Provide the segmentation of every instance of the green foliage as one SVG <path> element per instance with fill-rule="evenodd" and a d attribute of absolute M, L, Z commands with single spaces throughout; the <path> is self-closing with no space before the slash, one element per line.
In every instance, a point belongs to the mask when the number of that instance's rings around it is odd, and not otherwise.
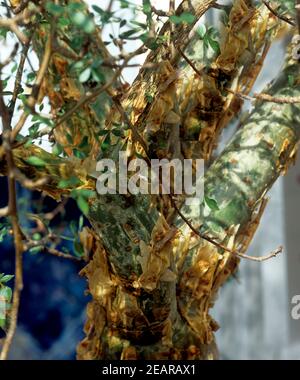
<path fill-rule="evenodd" d="M 214 211 L 218 211 L 219 209 L 217 202 L 213 199 L 206 196 L 205 195 L 204 200 L 206 204 L 210 209 Z"/>
<path fill-rule="evenodd" d="M 171 22 L 177 25 L 180 24 L 184 23 L 189 24 L 193 24 L 195 21 L 195 16 L 192 14 L 188 12 L 184 12 L 179 15 L 181 16 L 173 15 L 169 17 L 171 18 L 169 18 Z"/>
<path fill-rule="evenodd" d="M 62 179 L 58 184 L 58 188 L 62 189 L 66 189 L 71 188 L 78 186 L 82 183 L 77 177 L 73 176 L 69 177 L 71 178 L 66 179 Z"/>
<path fill-rule="evenodd" d="M 95 198 L 96 196 L 96 192 L 92 190 L 84 189 L 74 189 L 71 193 L 71 197 L 76 200 L 78 208 L 79 208 L 84 215 L 87 215 L 89 211 L 89 202 L 88 202 L 90 198 Z"/>
<path fill-rule="evenodd" d="M 4 330 L 6 329 L 7 325 L 8 313 L 11 308 L 12 292 L 11 288 L 10 287 L 6 285 L 14 276 L 12 275 L 5 275 L 4 273 L 0 273 L 0 328 Z"/>
<path fill-rule="evenodd" d="M 36 156 L 32 156 L 30 157 L 26 160 L 28 164 L 33 165 L 31 166 L 44 167 L 46 164 L 46 162 L 40 158 Z"/>
<path fill-rule="evenodd" d="M 200 25 L 197 30 L 197 34 L 198 34 L 201 40 L 203 40 L 204 46 L 206 48 L 210 48 L 217 54 L 221 53 L 220 52 L 220 48 L 218 40 L 219 38 L 219 34 L 217 30 L 212 26 L 211 26 L 207 28 L 204 24 L 200 24 Z"/>
<path fill-rule="evenodd" d="M 4 238 L 9 234 L 10 227 L 9 223 L 5 222 L 4 223 L 0 223 L 0 243 L 3 242 Z"/>

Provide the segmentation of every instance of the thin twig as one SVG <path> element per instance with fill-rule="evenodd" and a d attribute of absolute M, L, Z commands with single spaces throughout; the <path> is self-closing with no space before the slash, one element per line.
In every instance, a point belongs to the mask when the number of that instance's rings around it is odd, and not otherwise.
<path fill-rule="evenodd" d="M 173 15 L 174 13 L 167 12 L 156 8 L 157 7 L 151 6 L 151 11 L 155 14 L 160 17 L 169 17 Z"/>
<path fill-rule="evenodd" d="M 82 107 L 84 105 L 92 101 L 101 94 L 109 89 L 120 76 L 123 70 L 126 66 L 130 59 L 137 55 L 141 54 L 145 52 L 144 46 L 141 46 L 135 51 L 131 53 L 125 58 L 123 63 L 120 67 L 114 74 L 110 81 L 102 86 L 95 89 L 94 91 L 86 93 L 76 104 L 73 108 L 68 111 L 59 119 L 57 121 L 53 129 L 54 129 L 63 123 L 70 118 L 72 114 Z"/>
<path fill-rule="evenodd" d="M 39 247 L 40 247 L 43 252 L 44 250 L 44 252 L 57 257 L 69 260 L 76 262 L 80 262 L 85 260 L 84 259 L 79 257 L 74 256 L 70 254 L 64 253 L 60 251 L 55 248 L 52 248 L 42 244 L 38 241 L 28 241 L 30 242 L 26 243 L 24 247 L 26 251 L 30 249 L 30 248 Z"/>
<path fill-rule="evenodd" d="M 14 113 L 15 106 L 17 98 L 19 94 L 21 81 L 22 81 L 22 77 L 25 63 L 29 48 L 30 45 L 31 35 L 27 43 L 24 45 L 21 54 L 21 56 L 16 75 L 13 92 L 12 98 L 9 106 L 9 110 L 11 118 Z"/>
<path fill-rule="evenodd" d="M 0 63 L 0 70 L 6 66 L 13 60 L 17 53 L 19 44 L 17 43 L 15 43 L 15 44 L 12 51 L 8 57 L 4 62 Z"/>
<path fill-rule="evenodd" d="M 84 261 L 84 259 L 79 257 L 74 256 L 69 254 L 64 253 L 54 248 L 47 247 L 43 247 L 45 251 L 45 252 L 57 257 L 69 260 L 76 262 L 80 262 Z"/>
<path fill-rule="evenodd" d="M 54 33 L 52 28 L 46 44 L 45 51 L 36 79 L 34 85 L 31 90 L 31 93 L 28 99 L 27 105 L 34 111 L 34 108 L 38 98 L 42 82 L 45 76 L 46 71 L 51 57 L 52 51 L 52 41 Z M 11 132 L 11 141 L 14 141 L 19 133 L 23 127 L 29 115 L 28 111 L 26 109 L 21 115 L 19 121 Z"/>
<path fill-rule="evenodd" d="M 262 0 L 262 1 L 265 5 L 270 11 L 273 15 L 285 22 L 291 25 L 292 26 L 296 26 L 295 22 L 289 18 L 288 18 L 283 15 L 281 15 L 270 5 L 270 1 Z"/>
<path fill-rule="evenodd" d="M 22 1 L 21 1 L 19 5 L 17 7 L 13 8 L 12 9 L 12 10 L 14 14 L 18 14 L 22 12 L 27 6 L 30 1 L 31 0 L 24 0 Z"/>
<path fill-rule="evenodd" d="M 262 93 L 259 94 L 255 93 L 251 96 L 241 93 L 237 92 L 225 87 L 224 90 L 231 93 L 236 96 L 249 101 L 262 100 L 267 102 L 271 102 L 281 104 L 295 104 L 300 103 L 300 97 L 290 97 L 286 96 L 278 97 L 274 97 L 268 94 Z M 186 61 L 192 68 L 199 77 L 202 77 L 203 73 L 203 70 L 198 70 L 192 61 L 182 52 L 180 48 L 177 47 L 177 49 L 182 56 Z"/>
<path fill-rule="evenodd" d="M 52 211 L 45 213 L 43 217 L 47 220 L 49 221 L 53 220 L 55 216 L 62 213 L 64 211 L 64 207 L 65 207 L 69 199 L 70 198 L 63 198 L 63 199 Z"/>
<path fill-rule="evenodd" d="M 46 177 L 41 178 L 35 181 L 31 180 L 28 178 L 21 172 L 16 168 L 15 167 L 13 171 L 14 177 L 23 187 L 24 187 L 30 190 L 35 190 L 40 187 L 46 185 L 48 181 L 48 178 Z"/>
<path fill-rule="evenodd" d="M 271 258 L 276 257 L 278 254 L 282 252 L 283 248 L 282 246 L 278 247 L 277 249 L 273 251 L 269 254 L 261 257 L 249 256 L 241 252 L 229 249 L 229 248 L 222 244 L 218 242 L 214 239 L 206 235 L 199 232 L 183 214 L 179 209 L 171 195 L 170 198 L 172 204 L 176 211 L 183 220 L 193 232 L 201 238 L 207 241 L 217 247 L 241 258 L 247 259 L 253 261 L 262 262 L 270 259 Z"/>
<path fill-rule="evenodd" d="M 15 278 L 13 294 L 12 308 L 10 314 L 10 322 L 6 337 L 4 341 L 0 355 L 0 360 L 6 360 L 7 358 L 16 329 L 20 302 L 21 293 L 23 286 L 23 270 L 22 261 L 23 247 L 21 231 L 19 225 L 17 205 L 16 184 L 13 172 L 14 168 L 14 162 L 11 144 L 10 141 L 10 133 L 11 131 L 9 110 L 5 104 L 2 95 L 0 98 L 0 114 L 2 118 L 3 130 L 3 146 L 6 157 L 8 174 L 8 193 L 9 197 L 8 204 L 9 215 L 11 219 L 13 233 L 14 237 L 15 255 Z M 0 77 L 0 94 L 2 91 L 2 82 Z"/>
<path fill-rule="evenodd" d="M 24 18 L 29 16 L 28 14 L 24 15 L 25 14 L 20 14 L 12 18 L 0 18 L 0 27 L 3 27 L 8 29 L 16 35 L 19 40 L 22 44 L 26 44 L 28 40 L 27 36 L 19 29 L 18 24 L 24 20 Z"/>
<path fill-rule="evenodd" d="M 149 160 L 151 159 L 150 158 L 147 151 L 148 149 L 146 143 L 138 131 L 135 125 L 131 123 L 131 122 L 127 114 L 123 108 L 121 103 L 119 99 L 112 95 L 110 91 L 106 91 L 112 96 L 112 99 L 114 103 L 124 122 L 128 125 L 131 130 L 133 135 L 133 139 L 137 142 L 139 142 L 143 149 L 148 159 Z"/>

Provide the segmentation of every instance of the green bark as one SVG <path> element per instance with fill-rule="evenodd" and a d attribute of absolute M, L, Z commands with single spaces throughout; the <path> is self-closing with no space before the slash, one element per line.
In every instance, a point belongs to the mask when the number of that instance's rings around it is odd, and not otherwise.
<path fill-rule="evenodd" d="M 110 271 L 109 281 L 114 290 L 110 294 L 111 305 L 106 302 L 90 287 L 94 300 L 91 306 L 91 316 L 101 307 L 104 314 L 100 326 L 88 320 L 86 330 L 89 336 L 79 347 L 79 357 L 108 358 L 123 358 L 132 357 L 152 359 L 157 358 L 216 358 L 213 333 L 217 326 L 208 313 L 219 287 L 234 270 L 238 261 L 237 257 L 195 236 L 178 215 L 176 222 L 179 228 L 176 235 L 171 234 L 171 226 L 160 226 L 159 230 L 165 238 L 170 233 L 171 246 L 153 250 L 153 226 L 158 215 L 157 210 L 150 211 L 149 202 L 131 196 L 133 204 L 125 206 L 120 196 L 113 196 L 108 205 L 102 200 L 97 200 L 90 216 L 96 232 L 101 235 Z M 205 174 L 205 195 L 216 202 L 217 208 L 203 210 L 200 220 L 193 217 L 192 224 L 201 226 L 200 231 L 230 247 L 240 242 L 255 214 L 256 209 L 266 192 L 292 159 L 299 139 L 299 104 L 277 104 L 259 101 L 254 110 L 222 154 Z M 297 81 L 299 70 L 298 62 L 288 59 L 286 66 L 279 77 L 267 92 L 274 96 L 299 96 L 299 87 L 290 85 L 291 76 Z M 131 235 L 123 227 L 134 214 Z M 86 269 L 89 283 L 93 283 L 93 270 Z M 185 206 L 183 210 L 188 218 L 195 211 Z M 124 248 L 124 241 L 130 242 L 129 255 Z M 139 265 L 145 255 L 149 265 Z M 145 253 L 145 245 L 152 249 Z M 96 265 L 92 260 L 89 267 Z M 124 316 L 116 320 L 116 315 Z M 151 266 L 153 271 L 146 272 Z M 149 219 L 145 221 L 146 212 Z"/>
<path fill-rule="evenodd" d="M 132 359 L 205 359 L 217 357 L 213 333 L 218 326 L 208 314 L 218 289 L 235 270 L 238 260 L 235 255 L 220 249 L 195 235 L 179 216 L 169 218 L 170 200 L 146 196 L 106 195 L 91 199 L 89 217 L 93 230 L 84 230 L 81 234 L 82 242 L 91 259 L 82 273 L 87 276 L 89 290 L 93 298 L 87 309 L 88 317 L 85 329 L 87 336 L 78 347 L 78 357 L 84 359 Z M 257 102 L 255 109 L 220 157 L 205 175 L 205 195 L 217 206 L 212 208 L 202 204 L 199 219 L 193 208 L 183 207 L 182 211 L 197 229 L 229 247 L 244 244 L 244 238 L 251 226 L 256 210 L 264 195 L 292 158 L 299 136 L 299 105 Z M 155 106 L 170 93 L 174 102 L 168 111 L 176 111 L 176 70 L 179 66 L 180 57 L 170 55 L 169 48 L 162 45 L 150 54 L 146 62 L 159 63 L 159 70 L 143 69 L 130 90 L 121 100 L 124 108 L 149 145 L 151 155 L 164 156 L 166 152 L 151 141 L 153 134 L 149 133 L 149 119 Z M 82 140 L 88 137 L 85 155 L 98 157 L 98 144 L 93 145 L 105 122 L 109 127 L 121 118 L 112 115 L 117 113 L 110 96 L 105 93 L 93 104 L 86 104 L 75 111 L 55 133 L 56 139 L 71 156 Z M 67 113 L 90 88 L 88 83 L 83 85 L 69 74 L 67 69 L 73 60 L 65 51 L 58 50 L 52 56 L 47 74 L 45 92 L 49 97 L 54 112 L 60 107 Z M 57 40 L 73 40 L 79 33 L 82 41 L 76 47 L 68 46 L 77 56 L 83 56 L 86 48 L 95 60 L 109 57 L 97 33 L 81 35 L 75 26 L 59 28 L 56 35 Z M 268 91 L 273 96 L 298 96 L 300 91 L 296 84 L 299 80 L 298 62 L 288 59 L 286 68 Z M 234 63 L 226 68 L 227 85 L 231 84 L 242 63 L 245 39 L 251 29 L 247 19 L 239 31 L 228 39 L 228 47 L 237 45 Z M 207 138 L 209 147 L 204 151 L 209 158 L 213 145 L 215 132 L 222 128 L 218 124 L 224 115 L 222 79 L 221 75 L 203 95 L 207 96 L 208 90 L 213 90 L 221 109 Z M 74 169 L 79 162 L 66 159 L 56 159 L 52 189 L 54 191 L 62 168 L 72 169 L 69 174 L 81 175 L 87 186 L 95 186 L 94 181 Z M 33 36 L 35 48 L 41 60 L 52 17 L 47 14 Z M 117 153 L 132 143 L 131 132 L 127 125 L 124 141 L 116 136 L 116 145 L 100 153 L 100 157 L 116 158 Z M 200 1 L 183 2 L 178 12 L 187 11 L 194 13 L 197 20 L 215 1 Z M 183 51 L 186 46 L 189 34 L 194 23 L 179 26 L 174 39 Z M 196 104 L 198 121 L 205 116 L 215 114 L 215 102 L 207 104 Z M 25 175 L 29 167 L 25 167 L 21 147 L 15 161 Z M 39 178 L 42 171 L 34 167 L 31 178 Z M 169 26 L 167 22 L 160 35 L 170 36 Z M 66 142 L 64 126 L 68 128 L 72 142 Z M 219 73 L 223 70 L 216 60 L 214 70 Z M 163 127 L 169 125 L 162 114 Z M 46 162 L 51 161 L 51 155 L 45 154 Z M 1 163 L 0 171 L 5 172 L 5 163 Z M 151 95 L 154 99 L 153 105 L 146 96 Z M 290 77 L 294 77 L 294 86 L 290 85 Z M 200 130 L 200 136 L 210 128 Z M 228 63 L 226 54 L 222 62 Z M 109 70 L 108 79 L 114 73 Z M 63 1 L 64 6 L 72 1 Z M 134 148 L 129 156 L 134 157 Z M 164 87 L 166 78 L 169 85 Z"/>

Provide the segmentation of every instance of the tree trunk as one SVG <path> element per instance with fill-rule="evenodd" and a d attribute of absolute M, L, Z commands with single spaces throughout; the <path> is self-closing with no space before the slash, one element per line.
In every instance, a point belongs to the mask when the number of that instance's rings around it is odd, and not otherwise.
<path fill-rule="evenodd" d="M 82 273 L 87 276 L 93 300 L 88 307 L 88 320 L 85 327 L 86 337 L 78 347 L 78 357 L 82 359 L 90 358 L 131 359 L 208 359 L 217 357 L 213 333 L 219 327 L 209 314 L 209 310 L 213 305 L 218 289 L 235 270 L 239 260 L 235 255 L 220 249 L 196 235 L 178 215 L 175 221 L 176 230 L 166 220 L 144 197 L 140 199 L 131 196 L 130 205 L 119 196 L 112 196 L 96 200 L 90 218 L 96 233 L 89 232 L 89 239 L 93 241 L 93 258 Z M 202 216 L 199 221 L 193 216 L 193 222 L 201 231 L 229 248 L 245 251 L 259 222 L 259 207 L 264 204 L 264 195 L 279 175 L 285 171 L 289 163 L 293 161 L 299 136 L 299 106 L 292 104 L 277 104 L 258 101 L 251 115 L 234 137 L 220 157 L 210 168 L 205 176 L 205 196 L 215 201 L 216 205 L 212 210 L 202 204 Z M 289 77 L 299 78 L 299 63 L 289 57 L 285 69 L 268 91 L 271 96 L 299 96 L 299 88 L 290 85 Z M 188 219 L 194 210 L 185 206 L 183 210 Z"/>
<path fill-rule="evenodd" d="M 256 229 L 265 204 L 265 193 L 293 159 L 299 137 L 299 105 L 257 101 L 252 113 L 221 155 L 210 167 L 205 176 L 205 199 L 200 206 L 182 206 L 180 216 L 169 196 L 131 195 L 103 195 L 89 199 L 90 210 L 88 216 L 92 229 L 85 228 L 79 235 L 89 262 L 80 274 L 86 276 L 92 300 L 87 307 L 86 337 L 78 346 L 78 359 L 214 359 L 218 357 L 214 336 L 218 326 L 208 313 L 214 303 L 218 289 L 236 270 L 240 258 L 234 251 L 245 252 Z M 259 72 L 270 44 L 282 25 L 275 17 L 270 18 L 266 7 L 255 8 L 250 1 L 242 0 L 233 2 L 220 51 L 208 59 L 204 68 L 198 54 L 204 43 L 189 38 L 196 21 L 216 2 L 212 0 L 183 2 L 175 13 L 189 12 L 195 14 L 194 22 L 181 24 L 171 33 L 170 21 L 166 22 L 159 35 L 166 43 L 161 44 L 150 53 L 136 80 L 127 92 L 122 85 L 116 70 L 110 67 L 111 57 L 100 37 L 99 30 L 81 35 L 75 25 L 55 29 L 56 19 L 43 8 L 44 22 L 38 24 L 33 34 L 33 45 L 39 59 L 43 60 L 48 40 L 52 34 L 53 51 L 39 97 L 48 96 L 57 123 L 53 131 L 54 141 L 61 146 L 68 158 L 57 157 L 37 147 L 18 146 L 14 150 L 15 164 L 25 176 L 35 180 L 47 177 L 49 182 L 38 185 L 39 189 L 58 199 L 63 195 L 69 195 L 76 186 L 71 183 L 64 188 L 58 188 L 60 179 L 77 177 L 82 188 L 95 190 L 95 164 L 97 159 L 107 157 L 117 160 L 118 151 L 126 151 L 129 160 L 138 154 L 146 158 L 203 158 L 209 161 L 221 131 L 239 111 L 244 101 L 234 91 L 248 94 Z M 274 97 L 299 95 L 299 67 L 289 50 L 285 67 L 280 76 L 267 91 Z M 96 86 L 89 82 L 82 84 L 75 73 L 70 72 L 71 63 L 87 55 L 95 61 L 105 61 L 105 84 Z M 111 131 L 117 122 L 124 136 L 111 136 L 111 145 L 102 150 L 106 137 L 99 137 L 100 132 Z M 43 169 L 28 165 L 26 158 L 33 155 L 42 158 L 47 165 Z M 6 164 L 0 149 L 0 173 L 5 174 Z M 61 6 L 72 4 L 83 4 L 82 0 L 58 1 Z M 77 45 L 64 43 L 79 37 Z M 148 63 L 158 65 L 149 70 Z M 20 1 L 14 0 L 11 5 L 17 6 Z M 191 222 L 189 226 L 182 216 Z"/>

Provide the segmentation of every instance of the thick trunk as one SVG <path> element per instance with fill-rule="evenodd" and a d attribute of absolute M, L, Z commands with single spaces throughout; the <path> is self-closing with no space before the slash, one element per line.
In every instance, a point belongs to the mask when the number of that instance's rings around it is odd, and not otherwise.
<path fill-rule="evenodd" d="M 78 357 L 82 359 L 91 358 L 140 358 L 148 359 L 163 358 L 216 358 L 213 333 L 217 326 L 208 313 L 213 304 L 218 289 L 235 270 L 238 260 L 236 255 L 220 249 L 195 235 L 178 215 L 176 222 L 177 229 L 169 225 L 156 208 L 152 208 L 146 196 L 141 199 L 133 197 L 126 201 L 119 196 L 111 196 L 105 200 L 96 200 L 90 217 L 97 235 L 89 231 L 82 239 L 88 242 L 95 255 L 83 272 L 87 276 L 93 300 L 88 307 L 88 319 L 85 329 L 87 336 L 78 347 Z M 217 206 L 212 209 L 202 204 L 202 217 L 197 220 L 192 209 L 185 207 L 183 210 L 187 218 L 193 215 L 193 224 L 202 232 L 228 247 L 242 250 L 246 248 L 257 226 L 259 213 L 257 209 L 263 200 L 265 193 L 293 159 L 299 137 L 299 105 L 257 102 L 255 109 L 220 157 L 211 167 L 205 177 L 205 196 L 214 200 Z M 298 96 L 300 92 L 296 85 L 291 87 L 289 78 L 293 77 L 296 84 L 299 79 L 298 62 L 289 59 L 283 72 L 267 92 L 274 96 Z M 103 246 L 98 237 L 102 238 Z"/>
<path fill-rule="evenodd" d="M 231 91 L 250 91 L 278 25 L 264 7 L 257 13 L 249 1 L 234 1 L 220 55 L 212 60 L 210 69 L 197 74 L 178 53 L 174 55 L 167 44 L 162 44 L 150 54 L 146 62 L 155 64 L 154 69 L 142 68 L 137 79 L 125 95 L 120 99 L 123 89 L 117 80 L 102 93 L 100 82 L 96 87 L 95 101 L 84 102 L 86 93 L 95 91 L 93 82 L 80 83 L 77 73 L 70 73 L 69 64 L 86 56 L 93 60 L 111 60 L 97 32 L 86 34 L 73 25 L 57 28 L 51 57 L 40 95 L 48 95 L 53 115 L 57 116 L 58 108 L 63 114 L 54 132 L 55 139 L 70 157 L 79 152 L 87 160 L 55 158 L 55 162 L 45 168 L 51 182 L 39 187 L 57 198 L 73 189 L 55 190 L 62 174 L 79 177 L 84 187 L 95 188 L 95 181 L 87 175 L 89 160 L 105 156 L 115 160 L 120 150 L 126 149 L 130 159 L 138 152 L 145 156 L 145 148 L 141 147 L 129 126 L 128 120 L 121 120 L 120 105 L 128 113 L 128 117 L 144 140 L 151 157 L 180 157 L 210 157 L 220 131 L 240 108 L 242 101 Z M 88 279 L 88 287 L 93 299 L 87 307 L 86 338 L 78 345 L 78 358 L 83 359 L 182 359 L 208 359 L 217 357 L 213 332 L 219 327 L 208 314 L 219 288 L 235 270 L 239 259 L 233 254 L 219 248 L 196 235 L 172 209 L 169 197 L 106 195 L 90 200 L 89 217 L 93 230 L 84 229 L 80 235 L 87 257 L 92 258 L 82 272 Z M 257 209 L 260 204 L 264 205 L 264 194 L 293 157 L 298 139 L 299 106 L 289 104 L 257 103 L 254 111 L 221 156 L 211 167 L 205 177 L 205 196 L 215 205 L 211 210 L 206 203 L 201 205 L 200 218 L 194 208 L 183 207 L 182 211 L 196 229 L 230 248 L 246 249 L 257 226 L 260 213 Z M 299 74 L 296 62 L 289 60 L 283 73 L 270 89 L 271 95 L 298 95 Z M 46 42 L 53 24 L 53 17 L 43 10 L 46 16 L 36 29 L 33 38 L 33 45 L 40 59 L 44 56 Z M 16 164 L 27 177 L 40 179 L 44 169 L 26 165 L 23 146 L 14 150 Z M 177 12 L 187 11 L 195 14 L 195 22 L 215 1 L 211 0 L 183 2 Z M 183 24 L 175 30 L 172 39 L 178 51 L 186 49 L 189 34 L 195 24 Z M 104 129 L 109 130 L 117 120 L 126 137 L 112 136 L 113 145 L 101 152 L 100 147 L 105 138 L 98 135 Z M 31 146 L 26 155 L 43 156 L 45 163 L 51 162 L 53 156 Z M 160 34 L 170 43 L 170 25 L 167 21 Z M 105 68 L 106 84 L 115 75 L 115 70 Z M 0 171 L 5 174 L 5 166 L 0 152 Z M 64 41 L 71 41 L 79 36 L 78 43 L 68 46 Z M 60 1 L 65 6 L 82 0 Z M 172 150 L 174 141 L 182 146 Z M 291 87 L 290 80 L 293 76 L 295 85 Z"/>

